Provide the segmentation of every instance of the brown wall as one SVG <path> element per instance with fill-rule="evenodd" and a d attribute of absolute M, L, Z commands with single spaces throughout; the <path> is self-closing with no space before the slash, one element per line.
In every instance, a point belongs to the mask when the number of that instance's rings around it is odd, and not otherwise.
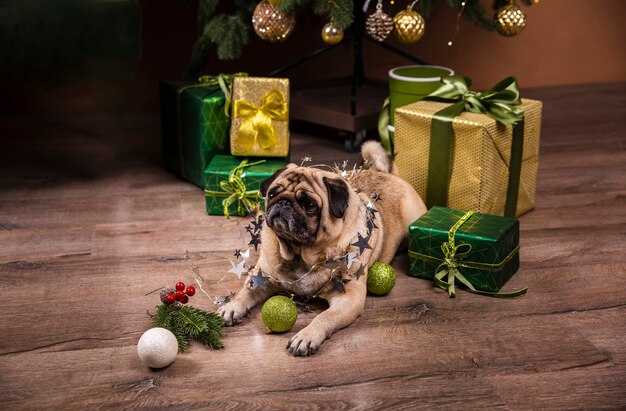
<path fill-rule="evenodd" d="M 620 81 L 626 80 L 626 0 L 543 0 L 532 6 L 521 6 L 527 15 L 528 25 L 518 37 L 508 38 L 481 29 L 463 20 L 454 45 L 450 47 L 446 44 L 453 34 L 456 21 L 456 11 L 449 8 L 447 2 L 441 1 L 428 22 L 425 36 L 417 43 L 410 45 L 400 45 L 393 40 L 387 40 L 389 44 L 395 45 L 425 61 L 453 68 L 458 73 L 473 78 L 476 88 L 484 88 L 509 75 L 516 75 L 524 88 L 569 84 Z M 175 7 L 170 3 L 152 0 L 143 2 L 144 12 L 144 56 L 141 69 L 152 78 L 170 78 L 183 71 L 193 38 L 188 36 L 194 29 L 180 30 L 181 23 L 161 22 L 168 14 L 167 8 Z M 231 62 L 222 62 L 213 57 L 205 71 L 210 74 L 225 71 L 246 71 L 256 75 L 263 75 L 279 65 L 284 64 L 324 45 L 319 35 L 323 21 L 315 16 L 299 15 L 295 32 L 284 44 L 272 45 L 254 37 L 245 50 L 243 59 Z M 314 82 L 350 74 L 352 69 L 352 52 L 349 46 L 341 47 L 286 73 L 296 83 Z M 394 66 L 409 64 L 407 60 L 366 42 L 365 57 L 367 77 L 385 80 L 387 71 Z M 396 5 L 385 10 L 392 15 L 406 6 L 406 1 L 396 0 Z M 187 18 L 194 18 L 195 9 L 187 9 Z M 491 1 L 480 0 L 488 10 Z"/>
<path fill-rule="evenodd" d="M 626 81 L 626 0 L 541 0 L 539 4 L 523 8 L 529 18 L 525 32 L 514 38 L 506 38 L 463 21 L 453 48 L 446 45 L 454 30 L 456 13 L 442 0 L 427 23 L 426 35 L 417 43 L 400 47 L 424 61 L 453 68 L 457 73 L 473 78 L 476 89 L 486 88 L 507 75 L 516 75 L 524 88 L 580 83 Z M 23 68 L 17 67 L 13 72 L 5 67 L 0 85 L 9 98 L 12 109 L 41 110 L 85 110 L 137 107 L 156 107 L 158 103 L 158 81 L 164 79 L 179 79 L 184 70 L 196 37 L 196 3 L 167 0 L 139 0 L 142 10 L 142 56 L 139 62 L 115 64 L 95 62 L 70 72 L 63 67 L 47 69 L 44 74 L 35 72 L 25 79 Z M 253 75 L 262 75 L 324 45 L 320 37 L 320 30 L 325 21 L 313 15 L 299 15 L 295 32 L 285 43 L 274 45 L 262 41 L 254 35 L 240 60 L 224 62 L 212 57 L 204 72 L 211 73 L 246 71 Z M 352 69 L 352 51 L 350 46 L 341 46 L 330 53 L 285 73 L 296 84 L 313 83 L 350 74 Z M 367 77 L 385 80 L 388 69 L 410 62 L 366 42 L 365 59 Z M 408 0 L 396 0 L 396 5 L 386 11 L 393 15 L 406 6 Z M 490 0 L 479 0 L 489 9 Z M 394 40 L 388 40 L 389 44 L 398 45 Z"/>

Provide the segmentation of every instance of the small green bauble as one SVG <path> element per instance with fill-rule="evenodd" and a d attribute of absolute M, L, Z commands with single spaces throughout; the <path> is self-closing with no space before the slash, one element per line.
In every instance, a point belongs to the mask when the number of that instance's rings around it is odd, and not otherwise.
<path fill-rule="evenodd" d="M 291 329 L 295 323 L 297 318 L 297 309 L 295 303 L 290 299 L 284 296 L 273 296 L 264 303 L 261 314 L 262 315 L 262 319 L 268 331 L 280 333 L 285 332 Z"/>
<path fill-rule="evenodd" d="M 369 268 L 367 282 L 367 289 L 369 293 L 377 295 L 384 295 L 390 292 L 396 282 L 396 273 L 392 266 L 383 262 L 376 262 Z"/>

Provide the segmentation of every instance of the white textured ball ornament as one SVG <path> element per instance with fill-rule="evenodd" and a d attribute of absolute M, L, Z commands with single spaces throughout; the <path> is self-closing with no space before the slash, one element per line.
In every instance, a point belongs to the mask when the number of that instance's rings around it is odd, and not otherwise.
<path fill-rule="evenodd" d="M 140 358 L 146 365 L 152 368 L 162 368 L 168 366 L 174 361 L 178 351 L 178 344 L 175 335 L 170 331 L 164 328 L 157 327 L 148 330 L 142 334 L 137 345 L 137 351 Z"/>

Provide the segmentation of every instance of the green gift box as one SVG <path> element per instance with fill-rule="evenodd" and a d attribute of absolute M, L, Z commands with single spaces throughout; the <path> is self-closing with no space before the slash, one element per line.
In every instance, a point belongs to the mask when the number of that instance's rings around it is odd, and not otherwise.
<path fill-rule="evenodd" d="M 499 297 L 514 297 L 526 294 L 526 289 L 506 294 L 497 293 L 511 276 L 519 269 L 519 223 L 516 219 L 473 212 L 467 212 L 435 206 L 409 226 L 409 254 L 410 260 L 409 275 L 420 278 L 433 279 L 439 287 L 446 289 L 452 298 L 455 294 L 455 285 L 457 281 L 465 285 L 471 292 Z"/>
<path fill-rule="evenodd" d="M 161 82 L 160 89 L 161 105 L 163 161 L 166 169 L 178 176 L 204 189 L 206 183 L 204 172 L 214 155 L 230 153 L 229 138 L 231 120 L 227 115 L 229 99 L 228 85 L 234 77 L 246 77 L 245 72 L 232 75 L 221 75 L 216 77 L 204 76 L 197 81 L 181 81 Z"/>
<path fill-rule="evenodd" d="M 259 203 L 264 207 L 264 201 L 259 192 L 261 183 L 287 164 L 288 158 L 251 159 L 226 155 L 216 155 L 204 172 L 207 183 L 205 188 L 206 212 L 211 215 L 224 215 L 228 217 L 232 215 L 246 216 L 253 206 Z"/>

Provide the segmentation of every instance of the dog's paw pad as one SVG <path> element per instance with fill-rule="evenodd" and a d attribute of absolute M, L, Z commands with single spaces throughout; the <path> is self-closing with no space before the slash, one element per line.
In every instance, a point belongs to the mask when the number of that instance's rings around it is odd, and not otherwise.
<path fill-rule="evenodd" d="M 223 306 L 218 309 L 218 315 L 223 317 L 227 326 L 232 326 L 241 323 L 242 319 L 247 313 L 247 311 L 241 307 L 235 302 L 231 302 Z"/>
<path fill-rule="evenodd" d="M 316 353 L 324 339 L 323 336 L 318 335 L 319 333 L 314 331 L 308 330 L 308 326 L 291 338 L 287 346 L 287 350 L 292 354 L 296 356 L 308 356 Z"/>

